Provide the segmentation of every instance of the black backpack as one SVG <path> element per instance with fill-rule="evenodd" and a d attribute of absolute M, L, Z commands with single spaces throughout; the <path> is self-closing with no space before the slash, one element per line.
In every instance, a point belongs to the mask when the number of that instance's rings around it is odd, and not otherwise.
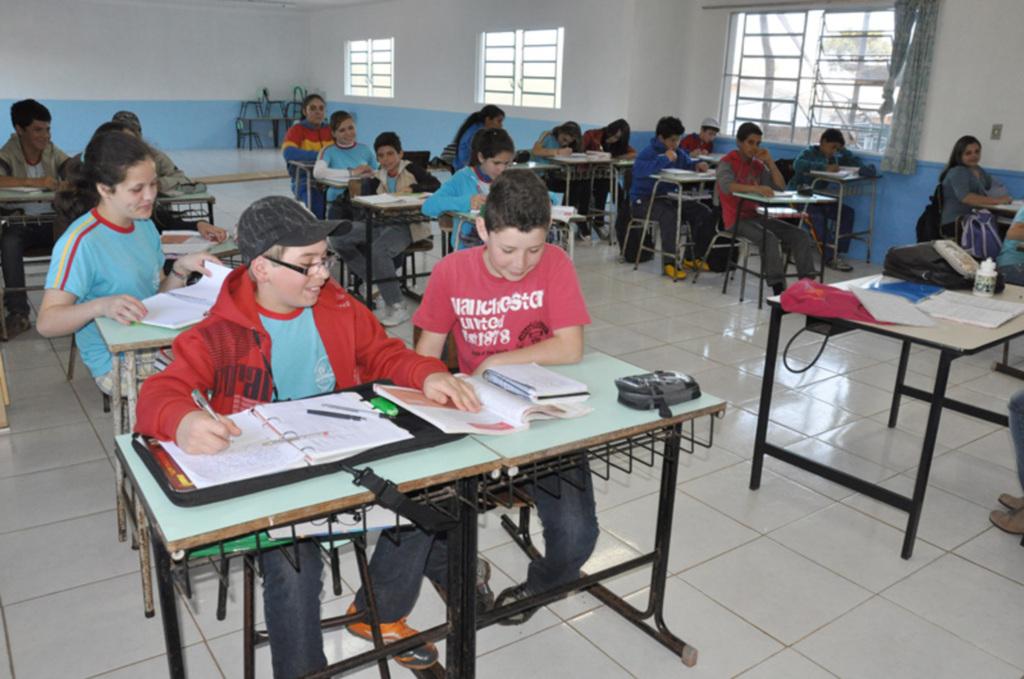
<path fill-rule="evenodd" d="M 929 200 L 928 204 L 917 221 L 916 230 L 917 242 L 928 242 L 945 238 L 941 232 L 941 218 L 943 199 L 941 182 L 939 183 Z"/>

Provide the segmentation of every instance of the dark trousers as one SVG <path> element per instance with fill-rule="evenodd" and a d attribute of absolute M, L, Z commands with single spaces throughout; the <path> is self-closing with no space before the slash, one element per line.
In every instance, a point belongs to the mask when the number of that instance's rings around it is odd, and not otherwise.
<path fill-rule="evenodd" d="M 36 223 L 24 224 L 16 221 L 5 226 L 0 244 L 1 260 L 5 288 L 25 288 L 26 282 L 24 255 L 26 248 L 47 247 L 52 248 L 54 244 L 52 223 Z M 8 313 L 29 316 L 30 308 L 26 292 L 6 292 L 5 297 L 5 304 Z"/>

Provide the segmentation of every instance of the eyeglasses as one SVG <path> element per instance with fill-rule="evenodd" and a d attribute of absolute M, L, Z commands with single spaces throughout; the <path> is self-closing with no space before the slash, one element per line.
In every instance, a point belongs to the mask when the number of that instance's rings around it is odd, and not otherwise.
<path fill-rule="evenodd" d="M 320 262 L 315 262 L 306 266 L 302 266 L 282 261 L 276 258 L 267 255 L 263 255 L 264 258 L 276 264 L 284 267 L 308 277 L 316 274 L 321 267 L 329 276 L 331 267 L 339 260 L 339 254 L 328 252 L 324 260 Z"/>

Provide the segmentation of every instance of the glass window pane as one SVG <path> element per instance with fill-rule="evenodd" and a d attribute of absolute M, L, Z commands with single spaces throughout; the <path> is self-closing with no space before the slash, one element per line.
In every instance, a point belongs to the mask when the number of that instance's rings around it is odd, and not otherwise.
<path fill-rule="evenodd" d="M 535 79 L 523 78 L 523 90 L 524 96 L 527 92 L 534 93 L 554 94 L 555 90 L 555 81 L 552 79 Z"/>
<path fill-rule="evenodd" d="M 794 12 L 792 13 L 752 14 L 746 15 L 745 30 L 746 34 L 771 33 L 804 33 L 806 14 L 802 12 Z"/>
<path fill-rule="evenodd" d="M 375 50 L 386 50 L 390 52 L 392 48 L 392 41 L 391 37 L 386 39 L 374 39 L 372 42 L 372 48 Z"/>
<path fill-rule="evenodd" d="M 527 106 L 547 108 L 554 108 L 554 97 L 542 95 L 528 95 L 524 93 L 521 106 Z"/>
<path fill-rule="evenodd" d="M 365 51 L 368 49 L 367 40 L 359 40 L 355 41 L 350 41 L 350 51 Z"/>
<path fill-rule="evenodd" d="M 556 64 L 551 62 L 532 62 L 523 64 L 523 75 L 526 77 L 537 77 L 554 78 L 556 75 Z"/>
<path fill-rule="evenodd" d="M 488 90 L 485 94 L 483 103 L 487 103 L 501 105 L 513 105 L 513 95 L 510 93 L 505 93 L 489 92 Z"/>
<path fill-rule="evenodd" d="M 485 44 L 487 47 L 506 46 L 515 46 L 515 33 L 510 31 L 508 32 L 494 32 L 485 34 Z"/>
<path fill-rule="evenodd" d="M 513 62 L 515 59 L 515 48 L 487 48 L 485 51 L 485 60 L 489 62 L 492 61 L 498 61 Z"/>
<path fill-rule="evenodd" d="M 375 64 L 373 68 L 374 74 L 387 75 L 392 75 L 392 66 L 389 62 L 388 64 Z"/>
<path fill-rule="evenodd" d="M 383 76 L 375 75 L 373 79 L 373 84 L 375 88 L 380 87 L 390 88 L 392 84 L 392 80 L 390 76 Z"/>
<path fill-rule="evenodd" d="M 491 92 L 513 92 L 513 80 L 510 78 L 484 78 L 484 90 Z"/>
<path fill-rule="evenodd" d="M 557 57 L 557 48 L 553 46 L 536 46 L 534 47 L 525 47 L 523 50 L 523 58 L 524 62 L 539 61 L 543 61 L 554 62 Z"/>
<path fill-rule="evenodd" d="M 548 29 L 544 30 L 536 30 L 524 31 L 524 45 L 552 45 L 557 43 L 558 32 L 557 29 Z"/>
<path fill-rule="evenodd" d="M 488 77 L 502 77 L 500 76 L 511 77 L 514 75 L 514 64 L 509 62 L 486 62 L 484 69 L 484 75 Z"/>
<path fill-rule="evenodd" d="M 367 63 L 368 59 L 368 56 L 366 52 L 355 52 L 350 55 L 350 61 L 353 63 Z"/>
<path fill-rule="evenodd" d="M 351 95 L 358 96 L 368 96 L 368 91 L 366 87 L 359 87 L 353 86 L 351 89 Z"/>
<path fill-rule="evenodd" d="M 350 71 L 353 76 L 358 75 L 364 75 L 368 73 L 368 67 L 364 64 L 352 64 Z"/>
<path fill-rule="evenodd" d="M 742 49 L 744 55 L 757 56 L 771 55 L 782 56 L 794 56 L 799 57 L 802 53 L 802 35 L 794 36 L 748 36 L 743 41 Z"/>

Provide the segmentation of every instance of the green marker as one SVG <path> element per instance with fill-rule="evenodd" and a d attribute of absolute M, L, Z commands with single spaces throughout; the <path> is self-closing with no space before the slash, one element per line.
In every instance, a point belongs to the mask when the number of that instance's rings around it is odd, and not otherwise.
<path fill-rule="evenodd" d="M 398 407 L 383 397 L 374 397 L 369 402 L 372 406 L 390 417 L 394 417 L 398 415 L 399 411 Z"/>

